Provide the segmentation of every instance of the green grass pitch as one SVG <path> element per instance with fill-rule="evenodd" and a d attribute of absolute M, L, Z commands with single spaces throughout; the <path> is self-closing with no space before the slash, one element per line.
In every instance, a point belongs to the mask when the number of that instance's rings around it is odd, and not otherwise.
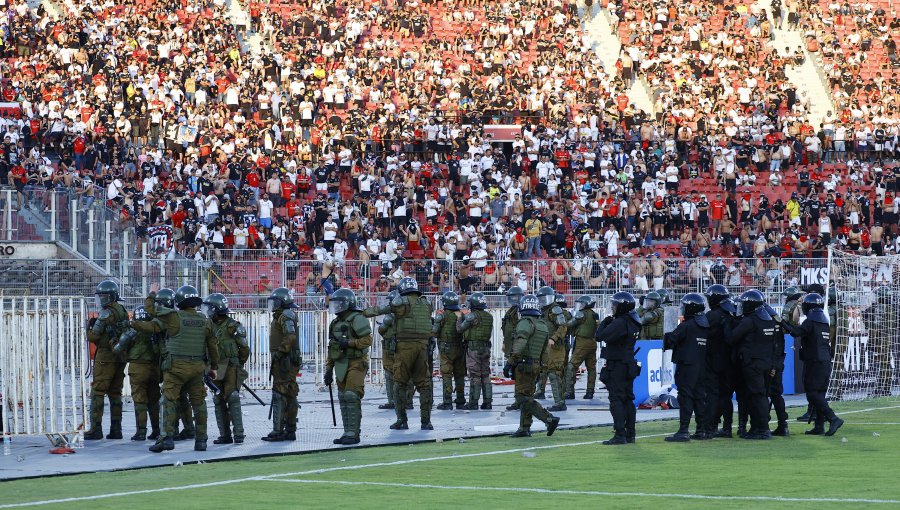
<path fill-rule="evenodd" d="M 768 441 L 722 440 L 673 444 L 663 442 L 663 436 L 675 431 L 675 421 L 638 424 L 638 444 L 611 448 L 598 443 L 612 434 L 609 427 L 560 432 L 549 439 L 540 433 L 529 439 L 489 438 L 370 448 L 281 457 L 0 483 L 0 508 L 85 508 L 96 509 L 185 508 L 413 508 L 633 508 L 648 505 L 669 509 L 719 508 L 812 509 L 842 508 L 900 508 L 897 455 L 900 446 L 900 404 L 895 399 L 834 405 L 847 422 L 834 438 L 802 435 L 808 425 L 792 422 L 792 437 Z"/>

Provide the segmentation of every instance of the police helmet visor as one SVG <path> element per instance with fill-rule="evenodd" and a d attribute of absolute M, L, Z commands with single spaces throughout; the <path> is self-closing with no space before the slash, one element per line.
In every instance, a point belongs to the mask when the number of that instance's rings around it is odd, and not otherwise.
<path fill-rule="evenodd" d="M 328 305 L 329 312 L 336 315 L 341 313 L 345 311 L 349 308 L 349 302 L 345 299 L 331 299 Z"/>
<path fill-rule="evenodd" d="M 555 303 L 555 294 L 547 294 L 545 295 L 537 296 L 541 307 L 545 307 Z"/>
<path fill-rule="evenodd" d="M 507 301 L 510 306 L 519 306 L 520 303 L 522 298 L 522 295 L 518 294 L 510 294 L 508 295 L 507 296 Z"/>

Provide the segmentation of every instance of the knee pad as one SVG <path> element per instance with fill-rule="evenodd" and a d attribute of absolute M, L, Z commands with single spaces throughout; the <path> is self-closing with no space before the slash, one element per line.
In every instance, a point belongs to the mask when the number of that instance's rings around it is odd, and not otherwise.
<path fill-rule="evenodd" d="M 358 393 L 350 390 L 347 390 L 340 393 L 344 401 L 348 403 L 356 403 L 362 401 Z"/>

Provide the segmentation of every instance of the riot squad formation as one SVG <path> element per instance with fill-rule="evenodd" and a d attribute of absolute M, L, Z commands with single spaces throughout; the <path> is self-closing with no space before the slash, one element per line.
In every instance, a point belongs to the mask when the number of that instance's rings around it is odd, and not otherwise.
<path fill-rule="evenodd" d="M 666 441 L 678 442 L 739 437 L 758 441 L 790 435 L 782 385 L 786 333 L 794 336 L 803 365 L 803 382 L 810 408 L 799 418 L 815 425 L 806 434 L 831 436 L 844 424 L 825 400 L 832 367 L 836 299 L 831 292 L 826 303 L 824 288 L 787 289 L 781 314 L 776 312 L 755 289 L 733 297 L 724 285 L 712 285 L 703 293 L 687 293 L 681 300 L 681 322 L 673 331 L 663 332 L 663 307 L 672 300 L 665 290 L 652 291 L 638 300 L 629 292 L 617 292 L 610 298 L 610 314 L 602 318 L 595 298 L 580 295 L 569 312 L 564 296 L 546 286 L 527 296 L 519 286 L 506 290 L 508 305 L 501 322 L 504 376 L 515 381 L 515 402 L 505 409 L 520 411 L 519 426 L 511 437 L 528 437 L 535 418 L 545 423 L 548 437 L 556 431 L 567 400 L 575 399 L 575 377 L 583 364 L 586 369 L 586 399 L 593 399 L 597 378 L 607 389 L 614 433 L 605 445 L 634 444 L 636 417 L 634 381 L 642 372 L 634 350 L 638 339 L 663 339 L 664 348 L 672 350 L 680 426 Z M 130 317 L 120 302 L 118 284 L 107 280 L 96 287 L 99 314 L 88 323 L 88 338 L 95 346 L 88 440 L 103 440 L 104 405 L 109 401 L 110 429 L 105 439 L 122 439 L 122 390 L 127 365 L 134 404 L 135 430 L 132 441 L 155 440 L 150 452 L 174 450 L 176 441 L 193 439 L 197 452 L 208 448 L 206 389 L 212 391 L 218 435 L 213 444 L 244 443 L 240 388 L 264 404 L 245 383 L 250 352 L 246 327 L 231 317 L 226 296 L 214 293 L 203 299 L 194 286 L 152 291 Z M 437 355 L 441 377 L 441 401 L 436 410 L 491 410 L 493 405 L 490 361 L 494 320 L 483 293 L 470 294 L 464 304 L 454 291 L 441 295 L 442 309 L 436 312 L 413 278 L 403 278 L 382 305 L 361 309 L 353 290 L 340 288 L 331 295 L 327 306 L 334 318 L 329 324 L 325 383 L 331 391 L 336 383 L 343 433 L 334 444 L 359 444 L 373 317 L 381 338 L 388 400 L 379 408 L 395 410 L 394 430 L 409 429 L 407 413 L 419 395 L 421 430 L 432 430 L 432 376 Z M 267 299 L 273 316 L 269 331 L 272 431 L 261 440 L 269 442 L 296 441 L 299 387 L 296 378 L 302 362 L 296 306 L 289 288 L 276 288 Z M 547 409 L 540 404 L 549 381 L 553 405 Z M 733 394 L 737 401 L 737 431 L 733 433 Z M 777 428 L 769 429 L 770 409 L 777 415 Z"/>

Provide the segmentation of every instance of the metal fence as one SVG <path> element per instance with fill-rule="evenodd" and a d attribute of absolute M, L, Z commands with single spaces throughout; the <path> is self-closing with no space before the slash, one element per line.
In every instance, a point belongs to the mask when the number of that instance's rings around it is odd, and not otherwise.
<path fill-rule="evenodd" d="M 257 251 L 221 251 L 211 260 L 198 260 L 156 258 L 44 260 L 0 260 L 0 295 L 67 295 L 90 296 L 101 279 L 112 278 L 121 284 L 125 300 L 138 300 L 154 286 L 175 288 L 187 284 L 196 286 L 204 295 L 214 292 L 226 293 L 236 309 L 264 308 L 266 298 L 275 287 L 286 287 L 294 291 L 297 303 L 305 310 L 322 310 L 327 293 L 339 287 L 351 288 L 362 300 L 374 301 L 383 296 L 404 276 L 414 277 L 425 295 L 434 296 L 452 290 L 464 296 L 476 291 L 486 293 L 490 307 L 504 306 L 504 291 L 515 284 L 532 293 L 545 284 L 567 296 L 571 304 L 578 295 L 606 296 L 624 290 L 640 295 L 654 289 L 666 288 L 678 298 L 687 292 L 701 292 L 713 283 L 725 284 L 734 294 L 755 288 L 767 295 L 773 304 L 779 302 L 781 293 L 787 286 L 827 282 L 827 259 L 652 258 L 507 260 L 461 261 L 410 259 L 390 262 L 347 260 L 329 262 L 288 259 L 276 253 Z M 107 274 L 107 266 L 116 269 Z"/>

